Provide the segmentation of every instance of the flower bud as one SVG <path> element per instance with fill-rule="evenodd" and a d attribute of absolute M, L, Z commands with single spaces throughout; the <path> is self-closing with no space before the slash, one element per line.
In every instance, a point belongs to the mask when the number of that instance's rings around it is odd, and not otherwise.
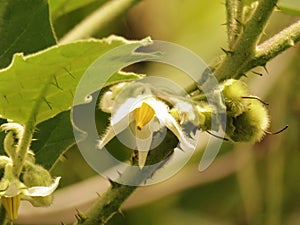
<path fill-rule="evenodd" d="M 16 153 L 16 151 L 19 139 L 22 137 L 24 129 L 23 126 L 17 123 L 5 123 L 0 126 L 0 130 L 2 130 L 6 132 L 7 133 L 4 140 L 4 149 L 6 153 L 9 157 L 13 159 L 15 157 Z"/>
<path fill-rule="evenodd" d="M 25 164 L 25 171 L 23 177 L 24 184 L 28 187 L 39 186 L 49 186 L 51 185 L 53 181 L 51 176 L 49 172 L 41 166 L 34 164 L 30 163 Z M 29 200 L 32 204 L 33 205 L 37 207 L 44 206 L 49 206 L 52 202 L 53 198 L 52 193 L 51 195 L 43 197 L 30 197 L 33 199 Z"/>
<path fill-rule="evenodd" d="M 99 107 L 103 112 L 110 113 L 112 112 L 112 108 L 113 108 L 114 101 L 116 97 L 129 83 L 127 82 L 122 82 L 120 83 L 119 83 L 110 87 L 109 91 L 105 92 L 101 98 L 99 103 Z"/>
<path fill-rule="evenodd" d="M 99 107 L 102 111 L 107 113 L 111 113 L 113 105 L 113 95 L 111 91 L 106 91 L 108 92 L 105 92 L 101 98 L 99 105 Z"/>

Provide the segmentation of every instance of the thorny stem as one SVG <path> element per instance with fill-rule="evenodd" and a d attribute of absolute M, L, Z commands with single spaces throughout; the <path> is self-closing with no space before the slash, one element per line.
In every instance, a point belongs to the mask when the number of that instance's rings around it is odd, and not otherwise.
<path fill-rule="evenodd" d="M 30 146 L 32 139 L 35 127 L 35 122 L 34 117 L 30 117 L 30 118 L 25 125 L 23 135 L 19 141 L 17 149 L 17 154 L 14 161 L 13 166 L 13 173 L 15 177 L 19 177 L 20 174 L 22 170 L 26 157 L 26 155 Z"/>
<path fill-rule="evenodd" d="M 241 31 L 240 36 L 234 35 L 229 38 L 232 48 L 232 53 L 228 54 L 220 64 L 216 66 L 215 75 L 220 80 L 231 78 L 238 78 L 250 69 L 257 66 L 262 65 L 279 54 L 283 51 L 290 47 L 300 39 L 300 22 L 295 23 L 281 32 L 257 47 L 260 36 L 278 0 L 261 0 L 252 16 L 243 28 L 234 26 L 241 26 L 234 22 L 233 21 L 235 11 L 237 18 L 240 16 L 240 11 L 238 8 L 228 13 L 230 14 L 231 26 L 227 29 L 237 29 Z M 95 204 L 85 215 L 83 220 L 79 220 L 76 224 L 83 225 L 105 224 L 115 213 L 117 213 L 121 205 L 134 191 L 138 187 L 117 184 L 112 182 L 112 186 L 107 191 L 104 195 L 99 198 Z M 147 159 L 147 164 L 152 164 L 163 159 L 173 151 L 173 148 L 170 148 L 170 142 L 172 146 L 176 138 L 174 137 L 164 143 L 157 152 L 151 151 L 151 153 Z M 146 171 L 144 179 L 145 180 L 152 176 L 158 168 L 157 168 L 152 171 Z M 228 4 L 234 2 L 240 4 L 233 7 L 241 7 L 241 2 L 238 0 L 227 0 Z M 126 174 L 126 170 L 122 175 L 123 176 L 135 177 L 131 174 Z"/>
<path fill-rule="evenodd" d="M 27 120 L 24 123 L 24 130 L 22 136 L 19 141 L 18 144 L 16 152 L 16 156 L 13 163 L 13 174 L 17 179 L 20 175 L 22 171 L 26 158 L 27 153 L 30 148 L 36 124 L 37 114 L 37 113 L 40 109 L 40 107 L 44 100 L 43 98 L 40 98 L 35 101 L 35 105 L 32 108 Z M 45 96 L 49 87 L 49 86 L 46 85 L 42 90 L 40 94 L 42 95 L 40 96 Z M 49 79 L 48 83 L 52 82 L 52 77 L 49 77 Z"/>
<path fill-rule="evenodd" d="M 248 66 L 249 61 L 251 60 L 255 53 L 256 46 L 268 20 L 275 7 L 278 0 L 260 0 L 259 3 L 252 16 L 244 26 L 243 31 L 240 36 L 237 40 L 235 45 L 231 53 L 228 53 L 226 57 L 216 69 L 214 73 L 219 80 L 223 80 L 231 78 L 238 78 L 242 76 L 246 66 Z"/>
<path fill-rule="evenodd" d="M 105 192 L 103 196 L 100 196 L 94 205 L 88 212 L 84 217 L 85 219 L 77 221 L 76 225 L 77 224 L 84 225 L 93 225 L 97 224 L 101 225 L 106 224 L 111 217 L 118 212 L 119 209 L 121 204 L 130 196 L 137 187 L 136 186 L 132 186 L 120 185 L 114 184 Z"/>
<path fill-rule="evenodd" d="M 237 39 L 242 30 L 242 23 L 243 9 L 243 5 L 242 0 L 226 0 L 226 9 L 227 23 L 226 21 L 227 28 L 227 32 L 229 49 L 232 50 Z"/>
<path fill-rule="evenodd" d="M 122 203 L 133 193 L 137 186 L 129 186 L 112 182 L 111 186 L 96 202 L 84 216 L 84 219 L 77 221 L 76 225 L 93 225 L 97 224 L 102 225 L 106 224 L 109 219 L 115 214 L 117 213 Z M 133 179 L 134 183 L 140 183 L 142 184 L 152 177 L 157 170 L 162 167 L 165 162 L 163 160 L 167 158 L 173 151 L 173 150 L 177 145 L 178 141 L 176 137 L 172 132 L 168 132 L 164 140 L 163 144 L 154 149 L 150 151 L 147 158 L 146 165 L 151 165 L 156 164 L 156 166 L 148 167 L 144 167 L 142 170 L 142 176 L 140 175 L 133 174 L 131 170 L 126 171 L 119 176 L 123 179 Z M 133 164 L 137 164 L 136 159 L 133 162 Z"/>
<path fill-rule="evenodd" d="M 299 20 L 271 38 L 259 45 L 256 49 L 255 57 L 252 61 L 251 67 L 265 65 L 268 61 L 276 56 L 285 50 L 291 47 L 294 47 L 297 42 L 300 41 L 300 20 Z"/>
<path fill-rule="evenodd" d="M 117 16 L 122 13 L 135 4 L 141 0 L 113 0 L 109 1 L 94 12 L 82 21 L 70 31 L 63 37 L 59 40 L 59 44 L 64 44 L 73 41 L 89 37 L 94 34 L 106 25 Z"/>
<path fill-rule="evenodd" d="M 269 61 L 281 53 L 289 48 L 293 47 L 297 44 L 296 43 L 300 41 L 300 20 L 299 20 L 272 37 L 256 47 L 256 50 L 254 54 L 248 62 L 244 66 L 242 70 L 240 71 L 240 75 L 235 78 L 238 78 L 251 69 L 256 67 L 259 66 L 265 66 L 267 63 Z"/>

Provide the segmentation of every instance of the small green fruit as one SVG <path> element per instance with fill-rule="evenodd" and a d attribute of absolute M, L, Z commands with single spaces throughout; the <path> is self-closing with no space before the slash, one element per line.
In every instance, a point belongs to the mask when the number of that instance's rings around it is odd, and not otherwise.
<path fill-rule="evenodd" d="M 221 86 L 221 88 L 224 99 L 227 112 L 228 115 L 236 117 L 237 116 L 243 113 L 248 107 L 248 100 L 241 98 L 244 96 L 248 96 L 249 92 L 247 84 L 239 80 L 229 79 L 228 78 Z"/>
<path fill-rule="evenodd" d="M 265 134 L 267 129 L 269 126 L 269 116 L 267 110 L 262 103 L 255 99 L 249 99 L 249 108 L 238 116 L 229 118 L 227 121 L 227 128 L 226 133 L 230 139 L 236 142 L 257 142 L 261 140 Z"/>

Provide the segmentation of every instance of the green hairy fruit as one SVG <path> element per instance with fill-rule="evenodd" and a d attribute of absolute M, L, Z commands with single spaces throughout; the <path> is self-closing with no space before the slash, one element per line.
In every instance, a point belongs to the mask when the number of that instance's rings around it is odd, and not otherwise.
<path fill-rule="evenodd" d="M 224 81 L 224 82 L 221 86 L 221 90 L 224 98 L 224 102 L 227 109 L 227 114 L 235 117 L 241 114 L 246 110 L 247 110 L 248 105 L 248 101 L 242 99 L 242 97 L 247 96 L 249 96 L 249 92 L 247 84 L 242 81 L 238 80 L 231 79 Z"/>
<path fill-rule="evenodd" d="M 267 130 L 269 126 L 269 116 L 267 110 L 263 104 L 259 101 L 255 99 L 247 99 L 250 103 L 248 109 L 238 116 L 234 117 L 229 117 L 227 120 L 227 128 L 226 133 L 231 140 L 237 142 L 256 142 L 261 141 Z"/>

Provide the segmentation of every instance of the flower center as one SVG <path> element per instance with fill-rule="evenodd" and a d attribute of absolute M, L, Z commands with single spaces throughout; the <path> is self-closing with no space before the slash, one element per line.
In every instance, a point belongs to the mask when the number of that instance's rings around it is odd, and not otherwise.
<path fill-rule="evenodd" d="M 18 193 L 18 195 L 11 197 L 6 197 L 2 196 L 1 199 L 2 204 L 4 207 L 7 213 L 8 218 L 11 220 L 16 220 L 18 217 L 18 211 L 20 204 L 20 196 Z"/>
<path fill-rule="evenodd" d="M 135 109 L 135 118 L 137 129 L 140 130 L 151 121 L 155 114 L 155 112 L 151 106 L 150 106 L 146 103 L 142 103 L 141 107 Z"/>

